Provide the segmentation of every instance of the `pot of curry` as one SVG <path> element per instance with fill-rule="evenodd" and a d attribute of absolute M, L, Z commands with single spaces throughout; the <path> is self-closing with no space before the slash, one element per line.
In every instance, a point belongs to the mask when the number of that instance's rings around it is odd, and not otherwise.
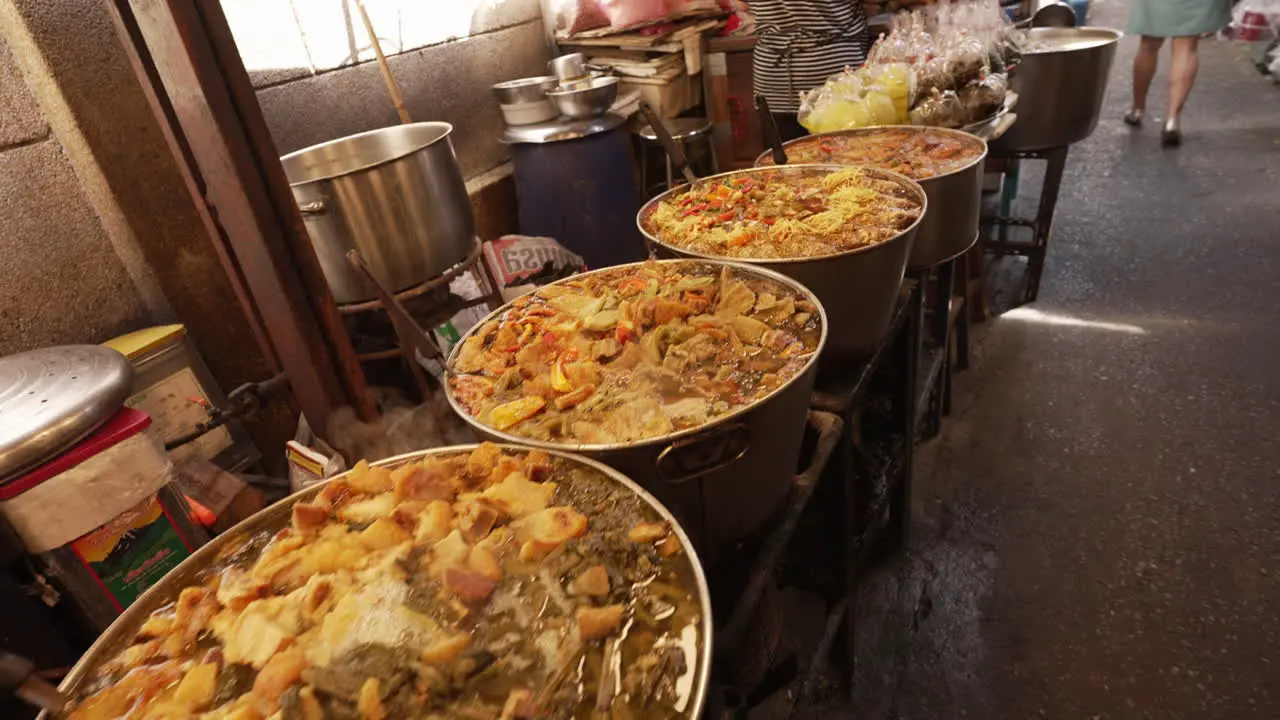
<path fill-rule="evenodd" d="M 735 171 L 716 175 L 668 191 L 648 202 L 637 215 L 637 224 L 659 255 L 733 260 L 779 272 L 809 288 L 821 302 L 830 320 L 830 333 L 823 364 L 833 366 L 870 355 L 881 342 L 890 324 L 914 239 L 927 207 L 926 195 L 917 183 L 899 174 L 874 168 L 827 165 L 791 165 Z"/>
<path fill-rule="evenodd" d="M 688 538 L 672 515 L 648 493 L 617 471 L 590 459 L 558 452 L 487 444 L 431 449 L 366 464 L 270 506 L 203 547 L 144 594 L 94 644 L 60 686 L 72 701 L 60 717 L 78 720 L 105 718 L 212 718 L 502 720 L 533 718 L 698 718 L 704 705 L 712 646 L 711 605 L 703 572 Z"/>
<path fill-rule="evenodd" d="M 795 281 L 768 270 L 737 264 L 690 260 L 648 261 L 580 274 L 543 287 L 504 306 L 476 325 L 455 347 L 448 361 L 448 399 L 455 411 L 485 438 L 588 455 L 616 468 L 657 496 L 678 517 L 700 551 L 713 561 L 765 525 L 787 496 L 797 469 L 817 360 L 827 338 L 827 318 L 815 295 Z"/>
<path fill-rule="evenodd" d="M 938 127 L 884 126 L 853 129 L 799 138 L 783 145 L 789 162 L 871 166 L 897 172 L 917 181 L 928 197 L 928 210 L 920 224 L 908 262 L 908 268 L 924 268 L 958 257 L 976 242 L 979 231 L 983 168 L 988 146 L 982 139 L 963 131 Z M 757 157 L 756 167 L 774 165 L 771 150 Z"/>

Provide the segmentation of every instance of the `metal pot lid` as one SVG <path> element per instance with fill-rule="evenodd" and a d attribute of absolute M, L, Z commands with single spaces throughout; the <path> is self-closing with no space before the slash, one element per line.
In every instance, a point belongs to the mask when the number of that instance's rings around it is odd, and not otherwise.
<path fill-rule="evenodd" d="M 0 482 L 5 482 L 45 462 L 78 443 L 107 421 L 122 405 L 130 392 L 133 375 L 132 366 L 124 356 L 109 348 L 93 345 L 70 345 L 49 347 L 0 358 Z"/>
<path fill-rule="evenodd" d="M 562 117 L 547 122 L 520 126 L 509 126 L 500 139 L 503 144 L 535 143 L 540 144 L 576 139 L 611 130 L 623 124 L 627 119 L 621 115 L 607 112 L 603 117 L 586 119 L 570 119 Z"/>

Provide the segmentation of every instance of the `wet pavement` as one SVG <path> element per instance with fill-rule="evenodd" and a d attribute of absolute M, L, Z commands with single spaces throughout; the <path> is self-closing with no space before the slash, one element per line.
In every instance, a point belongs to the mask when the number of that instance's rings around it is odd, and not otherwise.
<path fill-rule="evenodd" d="M 1135 133 L 1119 121 L 1129 99 L 1129 68 L 1137 39 L 1125 38 L 1118 53 L 1102 121 L 1091 139 L 1072 147 L 1039 301 L 977 327 L 972 370 L 958 377 L 954 409 L 941 438 L 923 446 L 916 481 L 913 550 L 869 575 L 860 602 L 856 715 L 860 718 L 1280 718 L 1280 398 L 1280 93 L 1250 65 L 1247 47 L 1213 39 L 1202 44 L 1200 77 L 1184 116 L 1185 145 L 1173 151 L 1159 147 L 1159 124 L 1166 92 L 1167 50 L 1153 88 L 1147 127 Z M 1094 23 L 1123 28 L 1127 3 L 1095 3 Z"/>

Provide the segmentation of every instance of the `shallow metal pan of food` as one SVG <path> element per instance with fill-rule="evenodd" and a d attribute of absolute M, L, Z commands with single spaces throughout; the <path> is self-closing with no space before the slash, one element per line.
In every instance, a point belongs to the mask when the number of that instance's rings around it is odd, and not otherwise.
<path fill-rule="evenodd" d="M 130 644 L 145 620 L 155 611 L 175 600 L 183 588 L 200 582 L 204 573 L 213 567 L 221 552 L 233 544 L 263 532 L 273 532 L 289 526 L 293 505 L 312 501 L 328 483 L 344 478 L 347 472 L 292 495 L 258 512 L 203 546 L 143 594 L 101 635 L 75 665 L 58 687 L 64 696 L 76 698 L 102 665 L 115 657 Z M 691 566 L 701 611 L 700 627 L 702 636 L 696 655 L 690 703 L 686 717 L 699 718 L 706 700 L 713 648 L 712 634 L 713 626 L 711 600 L 705 575 L 692 542 L 673 514 L 649 492 L 618 471 L 596 460 L 549 448 L 548 453 L 570 463 L 586 467 L 638 496 L 668 523 L 681 544 Z M 477 443 L 417 451 L 374 462 L 370 466 L 392 468 L 434 456 L 467 453 L 477 448 Z M 504 452 L 527 453 L 531 448 L 517 445 L 499 444 Z M 58 716 L 45 712 L 40 715 L 40 720 L 53 720 Z"/>
<path fill-rule="evenodd" d="M 797 468 L 819 356 L 829 337 L 829 320 L 817 295 L 791 278 L 763 267 L 738 263 L 675 259 L 658 261 L 664 263 L 693 263 L 730 268 L 741 274 L 779 283 L 815 305 L 823 328 L 816 348 L 803 368 L 787 382 L 758 400 L 696 427 L 633 442 L 609 444 L 558 443 L 536 440 L 495 429 L 478 421 L 461 406 L 449 382 L 447 394 L 452 409 L 482 437 L 502 443 L 514 443 L 589 456 L 614 467 L 655 495 L 679 517 L 703 556 L 714 559 L 733 549 L 734 543 L 755 533 L 770 520 L 791 489 Z M 490 321 L 498 318 L 512 307 L 508 303 L 476 324 L 455 346 L 447 364 L 452 374 L 464 342 Z M 577 275 L 552 285 L 581 280 L 589 275 L 642 265 L 635 263 Z"/>
<path fill-rule="evenodd" d="M 924 191 L 928 199 L 928 208 L 920 223 L 908 262 L 909 268 L 924 268 L 955 258 L 970 248 L 976 241 L 979 230 L 981 194 L 984 164 L 988 151 L 986 142 L 969 131 L 935 127 L 913 126 L 875 126 L 833 132 L 799 138 L 784 144 L 782 148 L 790 154 L 799 146 L 822 141 L 827 138 L 854 138 L 872 136 L 890 129 L 901 131 L 947 135 L 958 141 L 980 148 L 980 152 L 966 165 L 953 171 L 915 180 Z M 772 166 L 772 151 L 764 151 L 756 160 L 756 167 Z"/>
<path fill-rule="evenodd" d="M 824 362 L 836 363 L 864 358 L 873 352 L 887 332 L 917 232 L 928 211 L 927 196 L 919 184 L 900 174 L 875 168 L 865 168 L 874 176 L 893 181 L 919 199 L 922 208 L 921 217 L 910 226 L 886 241 L 825 256 L 814 257 L 753 259 L 744 257 L 720 258 L 695 252 L 661 240 L 648 229 L 648 218 L 664 200 L 687 189 L 680 185 L 654 198 L 643 206 L 637 216 L 637 225 L 659 256 L 727 260 L 781 273 L 808 288 L 820 300 L 830 324 Z M 845 171 L 849 166 L 827 164 L 754 168 L 723 173 L 701 179 L 702 184 L 738 177 L 762 176 L 773 173 L 823 174 Z"/>

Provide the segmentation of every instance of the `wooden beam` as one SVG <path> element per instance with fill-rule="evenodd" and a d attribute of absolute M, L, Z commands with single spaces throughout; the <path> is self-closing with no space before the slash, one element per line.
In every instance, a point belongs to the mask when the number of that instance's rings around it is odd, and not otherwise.
<path fill-rule="evenodd" d="M 181 166 L 190 174 L 189 187 L 216 230 L 215 238 L 230 275 L 239 281 L 281 368 L 289 378 L 297 404 L 314 428 L 321 431 L 333 408 L 350 403 L 363 418 L 375 415 L 361 370 L 298 213 L 248 77 L 219 4 L 214 0 L 104 0 L 112 11 L 123 41 L 129 50 Z"/>
<path fill-rule="evenodd" d="M 209 207 L 204 201 L 205 187 L 197 165 L 178 122 L 136 23 L 123 21 L 130 13 L 127 8 L 127 0 L 119 0 L 125 11 L 109 0 L 105 5 L 143 92 L 174 158 L 197 213 L 230 280 L 233 290 L 246 317 L 258 346 L 271 370 L 279 372 L 282 368 L 274 347 L 270 341 L 261 316 L 252 300 L 245 278 L 221 228 L 213 218 Z"/>
<path fill-rule="evenodd" d="M 293 195 L 250 79 L 224 13 L 218 0 L 200 0 L 199 4 L 212 42 L 219 55 L 219 64 L 227 81 L 247 135 L 252 145 L 267 191 L 280 220 L 289 255 L 319 323 L 327 347 L 338 372 L 337 376 L 345 394 L 345 404 L 352 406 L 363 421 L 372 421 L 379 415 L 368 390 L 363 370 L 313 248 Z M 323 433 L 323 425 L 312 427 Z M 181 6 L 183 0 L 171 0 Z"/>

